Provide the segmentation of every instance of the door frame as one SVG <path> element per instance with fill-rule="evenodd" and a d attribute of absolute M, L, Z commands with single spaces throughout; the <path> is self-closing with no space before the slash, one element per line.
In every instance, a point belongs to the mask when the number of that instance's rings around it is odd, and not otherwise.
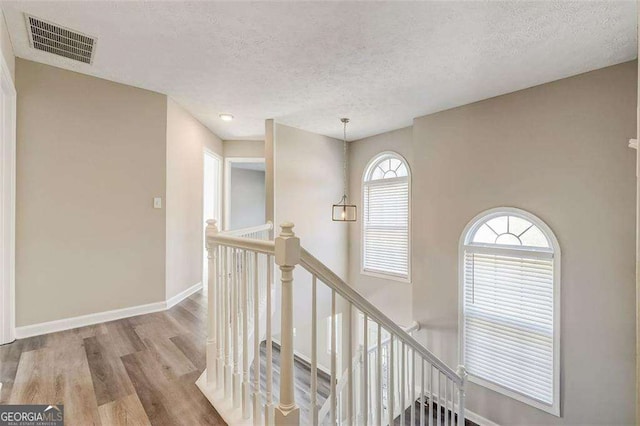
<path fill-rule="evenodd" d="M 202 268 L 202 277 L 203 293 L 207 295 L 208 289 L 208 278 L 206 281 L 208 264 L 207 261 L 206 236 L 206 229 L 207 225 L 205 221 L 211 218 L 206 218 L 204 210 L 206 193 L 206 187 L 207 183 L 205 179 L 205 174 L 207 155 L 217 160 L 218 164 L 217 181 L 217 193 L 218 197 L 216 217 L 217 225 L 218 229 L 221 229 L 222 199 L 222 192 L 223 161 L 223 157 L 207 147 L 203 148 L 203 169 L 202 192 L 203 196 L 201 208 L 202 215 L 202 244 L 203 252 L 202 257 L 203 261 Z"/>
<path fill-rule="evenodd" d="M 0 161 L 2 161 L 0 172 L 0 304 L 1 310 L 0 315 L 0 344 L 12 342 L 15 338 L 15 215 L 16 171 L 16 91 L 12 77 L 4 57 L 0 54 L 0 118 L 1 122 L 0 137 Z"/>
<path fill-rule="evenodd" d="M 265 163 L 266 168 L 266 159 L 262 157 L 227 157 L 226 156 L 224 166 L 224 226 L 220 229 L 229 230 L 230 216 L 230 195 L 231 173 L 232 163 Z"/>
<path fill-rule="evenodd" d="M 204 178 L 204 171 L 206 156 L 209 155 L 217 160 L 219 164 L 218 170 L 217 183 L 217 191 L 219 195 L 218 210 L 216 219 L 218 228 L 222 230 L 222 218 L 223 208 L 222 204 L 223 200 L 222 193 L 223 185 L 222 181 L 223 175 L 223 157 L 215 152 L 209 148 L 205 147 L 203 150 L 203 177 L 202 190 L 203 198 L 202 211 L 204 217 L 204 197 L 206 185 Z M 208 219 L 203 217 L 202 221 L 204 226 L 204 221 Z M 204 236 L 204 229 L 203 234 Z"/>

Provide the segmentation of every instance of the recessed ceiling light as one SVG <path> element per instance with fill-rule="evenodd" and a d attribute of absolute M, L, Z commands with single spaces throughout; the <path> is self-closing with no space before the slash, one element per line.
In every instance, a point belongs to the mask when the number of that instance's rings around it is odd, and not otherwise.
<path fill-rule="evenodd" d="M 220 114 L 219 117 L 221 119 L 224 121 L 232 121 L 234 117 L 230 114 Z"/>

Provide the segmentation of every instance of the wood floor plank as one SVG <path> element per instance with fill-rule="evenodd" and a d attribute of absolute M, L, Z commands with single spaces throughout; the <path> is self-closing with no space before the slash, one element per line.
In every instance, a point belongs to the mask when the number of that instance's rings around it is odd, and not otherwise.
<path fill-rule="evenodd" d="M 135 328 L 136 332 L 148 350 L 162 367 L 162 372 L 169 378 L 177 378 L 191 372 L 195 371 L 196 367 L 193 364 L 175 344 L 166 335 L 164 331 L 153 324 L 146 324 Z"/>
<path fill-rule="evenodd" d="M 120 399 L 135 392 L 125 369 L 118 355 L 118 346 L 114 343 L 116 339 L 108 334 L 84 339 L 84 347 L 91 374 L 92 382 L 98 405 L 100 405 Z"/>
<path fill-rule="evenodd" d="M 0 390 L 0 403 L 6 403 L 9 399 L 18 368 L 21 355 L 23 352 L 23 345 L 17 341 L 16 343 L 0 346 L 0 383 L 2 383 L 2 387 Z"/>
<path fill-rule="evenodd" d="M 170 339 L 175 346 L 189 359 L 199 372 L 202 372 L 206 367 L 206 338 L 199 338 L 191 334 L 182 334 L 184 335 L 175 336 Z"/>
<path fill-rule="evenodd" d="M 72 425 L 100 425 L 96 395 L 95 396 L 90 370 L 83 343 L 76 345 L 63 345 L 50 348 L 54 354 L 55 389 L 56 393 L 55 401 L 65 405 L 65 423 Z"/>
<path fill-rule="evenodd" d="M 206 311 L 202 312 L 198 316 L 191 311 L 179 304 L 175 306 L 166 312 L 167 316 L 175 320 L 185 330 L 189 332 L 203 336 L 206 336 Z"/>
<path fill-rule="evenodd" d="M 132 322 L 127 319 L 117 321 L 113 321 L 106 324 L 108 332 L 106 335 L 98 337 L 108 337 L 112 346 L 114 354 L 119 357 L 135 352 L 143 350 L 146 348 L 144 344 L 135 331 Z"/>
<path fill-rule="evenodd" d="M 42 404 L 59 403 L 53 399 L 55 396 L 53 363 L 54 357 L 53 351 L 49 348 L 43 348 L 38 350 L 23 352 L 20 361 L 13 384 L 9 400 L 9 404 Z"/>
<path fill-rule="evenodd" d="M 137 394 L 133 394 L 103 405 L 98 408 L 101 421 L 103 426 L 115 425 L 122 426 L 150 426 L 151 424 Z"/>
<path fill-rule="evenodd" d="M 168 388 L 172 385 L 166 377 L 156 371 L 159 367 L 155 359 L 148 350 L 127 355 L 121 358 L 146 414 L 149 420 L 152 425 L 179 425 L 178 418 L 174 416 L 170 409 L 172 402 L 171 398 L 166 395 L 172 390 Z"/>
<path fill-rule="evenodd" d="M 182 391 L 182 395 L 191 402 L 190 404 L 192 411 L 190 415 L 194 422 L 193 425 L 226 425 L 224 421 L 211 405 L 207 399 L 198 388 L 195 383 L 200 375 L 202 371 L 197 371 L 187 374 L 179 379 L 180 386 Z"/>

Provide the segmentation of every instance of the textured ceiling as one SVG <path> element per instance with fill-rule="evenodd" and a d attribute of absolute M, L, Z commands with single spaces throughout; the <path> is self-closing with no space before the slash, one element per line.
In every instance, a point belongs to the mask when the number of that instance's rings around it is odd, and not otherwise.
<path fill-rule="evenodd" d="M 168 94 L 224 139 L 262 138 L 266 117 L 288 125 L 339 138 L 343 137 L 339 117 L 351 117 L 348 136 L 351 140 L 410 125 L 412 118 L 636 58 L 636 1 L 616 1 L 402 2 L 219 2 L 2 2 L 16 56 Z M 23 11 L 99 38 L 93 65 L 85 65 L 29 48 Z M 219 113 L 232 113 L 236 120 L 225 123 L 218 118 Z"/>

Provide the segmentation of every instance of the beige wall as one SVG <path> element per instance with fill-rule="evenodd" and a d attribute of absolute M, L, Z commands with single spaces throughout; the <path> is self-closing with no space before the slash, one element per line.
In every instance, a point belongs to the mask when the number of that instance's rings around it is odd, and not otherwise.
<path fill-rule="evenodd" d="M 222 157 L 223 145 L 221 140 L 170 98 L 167 104 L 167 128 L 166 145 L 167 149 L 166 216 L 166 297 L 170 298 L 191 287 L 202 282 L 203 240 L 203 155 L 205 147 Z"/>
<path fill-rule="evenodd" d="M 17 327 L 69 317 L 161 301 L 165 299 L 165 210 L 153 209 L 152 197 L 165 197 L 166 131 L 167 103 L 164 95 L 36 63 L 18 59 L 16 77 L 18 97 L 17 124 L 17 184 L 16 277 Z"/>
<path fill-rule="evenodd" d="M 361 273 L 362 205 L 362 180 L 365 169 L 370 160 L 378 154 L 385 151 L 393 151 L 404 157 L 411 168 L 413 164 L 412 145 L 412 128 L 408 127 L 349 143 L 349 164 L 350 200 L 358 206 L 358 221 L 349 225 L 349 284 L 355 288 L 364 296 L 398 324 L 405 325 L 410 325 L 413 320 L 411 309 L 411 298 L 412 284 L 373 277 Z"/>
<path fill-rule="evenodd" d="M 224 156 L 227 157 L 260 158 L 265 158 L 265 141 L 245 140 L 224 140 Z"/>
<path fill-rule="evenodd" d="M 342 141 L 276 123 L 275 138 L 275 225 L 288 221 L 295 224 L 294 231 L 300 239 L 303 247 L 343 278 L 347 276 L 347 224 L 331 221 L 331 206 L 340 200 L 343 190 L 342 166 L 343 158 Z M 310 275 L 298 267 L 295 274 L 294 301 L 294 313 L 296 324 L 296 348 L 301 354 L 310 356 L 310 326 L 311 282 Z M 331 294 L 328 288 L 318 283 L 319 347 L 323 348 L 326 337 L 325 322 L 324 318 L 330 316 Z M 329 355 L 321 349 L 318 355 L 318 361 L 321 365 L 329 366 Z M 277 225 L 276 234 L 281 230 Z M 277 324 L 274 329 L 279 330 Z"/>
<path fill-rule="evenodd" d="M 12 45 L 9 34 L 7 28 L 4 13 L 0 9 L 0 50 L 3 57 L 8 67 L 13 81 L 15 82 L 15 59 Z"/>
<path fill-rule="evenodd" d="M 629 62 L 414 120 L 413 169 L 413 315 L 428 331 L 421 334 L 428 347 L 452 366 L 457 365 L 458 295 L 458 242 L 465 225 L 478 213 L 497 206 L 511 206 L 527 210 L 544 220 L 556 234 L 562 250 L 562 341 L 562 418 L 558 418 L 471 383 L 468 393 L 468 408 L 500 424 L 633 424 L 635 405 L 635 180 L 635 153 L 627 147 L 627 140 L 636 133 L 637 63 Z"/>

